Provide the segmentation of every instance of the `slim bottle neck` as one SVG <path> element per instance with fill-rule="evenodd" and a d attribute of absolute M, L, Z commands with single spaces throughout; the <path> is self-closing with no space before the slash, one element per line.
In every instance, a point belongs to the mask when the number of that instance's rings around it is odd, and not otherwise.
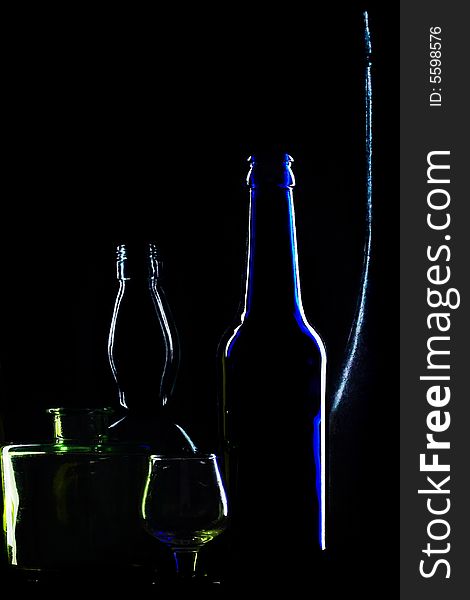
<path fill-rule="evenodd" d="M 270 320 L 274 318 L 278 321 L 284 317 L 295 313 L 298 300 L 299 289 L 296 256 L 295 223 L 292 188 L 296 184 L 291 167 L 293 160 L 291 156 L 282 152 L 260 152 L 250 157 L 250 169 L 247 179 L 250 190 L 250 218 L 245 308 L 246 316 L 256 314 L 258 319 L 263 316 Z"/>
<path fill-rule="evenodd" d="M 269 317 L 275 313 L 278 318 L 297 313 L 300 294 L 298 276 L 293 192 L 290 186 L 280 186 L 270 183 L 253 187 L 250 191 L 250 218 L 246 283 L 246 297 L 245 308 L 246 316 L 263 314 Z"/>

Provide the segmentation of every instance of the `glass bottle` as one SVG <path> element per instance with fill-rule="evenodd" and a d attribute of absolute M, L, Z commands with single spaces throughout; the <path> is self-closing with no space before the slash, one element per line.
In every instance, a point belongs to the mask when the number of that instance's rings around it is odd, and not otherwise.
<path fill-rule="evenodd" d="M 293 159 L 285 153 L 262 152 L 250 157 L 250 169 L 247 180 L 250 191 L 249 227 L 244 296 L 237 325 L 224 336 L 219 349 L 222 380 L 222 420 L 226 477 L 232 509 L 230 569 L 234 578 L 291 585 L 303 577 L 318 576 L 326 543 L 325 528 L 326 489 L 325 476 L 326 437 L 325 390 L 326 352 L 321 338 L 307 321 L 302 304 L 299 275 L 293 194 L 294 178 L 291 168 Z"/>
<path fill-rule="evenodd" d="M 152 243 L 144 244 L 118 244 L 116 258 L 118 287 L 108 339 L 108 353 L 111 369 L 118 388 L 120 408 L 118 418 L 111 426 L 113 436 L 121 440 L 145 443 L 152 452 L 176 454 L 195 451 L 196 447 L 186 431 L 173 420 L 174 411 L 172 405 L 180 358 L 180 344 L 176 326 L 161 283 L 161 262 L 156 245 Z"/>
<path fill-rule="evenodd" d="M 107 576 L 122 581 L 133 574 L 138 566 L 150 565 L 151 557 L 145 556 L 141 540 L 146 538 L 141 523 L 141 497 L 148 468 L 148 453 L 145 448 L 130 447 L 110 441 L 108 431 L 111 408 L 52 408 L 47 411 L 52 415 L 54 423 L 54 439 L 50 443 L 3 446 L 2 463 L 4 509 L 4 527 L 9 566 L 14 571 L 20 571 L 32 580 L 58 577 L 73 574 L 90 579 Z"/>

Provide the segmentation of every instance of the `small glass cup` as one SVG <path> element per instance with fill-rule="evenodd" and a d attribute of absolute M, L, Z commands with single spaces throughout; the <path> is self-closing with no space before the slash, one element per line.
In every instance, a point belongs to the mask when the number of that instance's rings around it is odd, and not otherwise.
<path fill-rule="evenodd" d="M 147 532 L 172 549 L 175 560 L 177 578 L 187 580 L 195 576 L 198 553 L 201 547 L 222 533 L 228 524 L 228 503 L 216 456 L 212 454 L 200 454 L 181 457 L 158 455 L 150 455 L 149 472 L 145 486 L 142 504 L 142 514 Z"/>

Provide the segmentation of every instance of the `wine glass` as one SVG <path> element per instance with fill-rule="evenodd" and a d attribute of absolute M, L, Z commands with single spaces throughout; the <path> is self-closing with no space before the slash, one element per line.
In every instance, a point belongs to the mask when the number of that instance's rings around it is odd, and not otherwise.
<path fill-rule="evenodd" d="M 175 560 L 177 577 L 186 580 L 195 577 L 197 559 L 200 548 L 225 530 L 228 520 L 228 510 L 227 499 L 215 454 L 201 454 L 182 457 L 174 457 L 162 455 L 150 455 L 149 472 L 145 486 L 142 507 L 142 512 L 146 529 L 152 535 L 172 549 Z"/>

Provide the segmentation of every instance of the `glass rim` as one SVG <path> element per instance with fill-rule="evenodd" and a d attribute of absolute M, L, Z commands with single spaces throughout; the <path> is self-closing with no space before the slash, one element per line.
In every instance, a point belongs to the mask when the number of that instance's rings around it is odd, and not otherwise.
<path fill-rule="evenodd" d="M 192 455 L 175 455 L 155 454 L 151 454 L 148 459 L 152 462 L 161 461 L 178 461 L 201 460 L 212 460 L 217 459 L 217 455 L 214 453 L 199 453 Z"/>
<path fill-rule="evenodd" d="M 52 414 L 72 415 L 89 414 L 108 414 L 116 412 L 112 407 L 50 407 L 45 409 L 47 413 Z"/>

